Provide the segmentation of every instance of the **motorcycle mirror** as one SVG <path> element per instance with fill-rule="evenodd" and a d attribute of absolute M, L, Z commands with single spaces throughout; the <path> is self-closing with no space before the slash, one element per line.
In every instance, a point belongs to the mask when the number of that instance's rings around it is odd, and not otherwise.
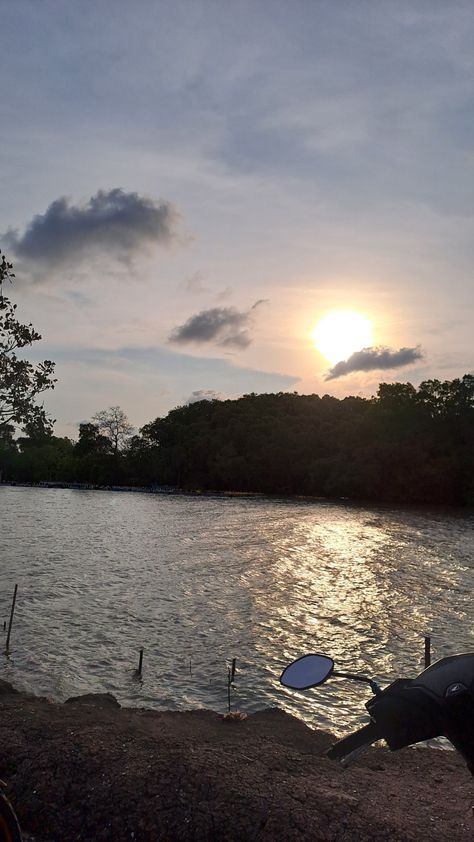
<path fill-rule="evenodd" d="M 334 662 L 329 656 L 314 654 L 309 654 L 300 657 L 286 667 L 280 677 L 281 684 L 292 689 L 308 689 L 319 685 L 326 681 L 332 673 L 334 668 Z"/>

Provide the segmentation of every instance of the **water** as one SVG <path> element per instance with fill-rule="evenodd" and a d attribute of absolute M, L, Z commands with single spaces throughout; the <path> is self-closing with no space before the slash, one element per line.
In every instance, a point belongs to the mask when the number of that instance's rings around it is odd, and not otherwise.
<path fill-rule="evenodd" d="M 336 660 L 337 668 L 370 673 L 383 681 L 416 674 L 422 667 L 424 634 L 433 633 L 433 657 L 474 649 L 473 609 L 474 575 L 474 515 L 469 514 L 257 499 L 180 497 L 126 493 L 4 487 L 0 489 L 2 575 L 0 585 L 0 620 L 8 618 L 14 583 L 20 584 L 10 657 L 0 657 L 0 676 L 27 690 L 57 699 L 92 691 L 113 692 L 122 704 L 168 709 L 209 708 L 225 712 L 227 704 L 227 661 L 237 657 L 236 689 L 232 693 L 232 705 L 248 712 L 276 704 L 313 725 L 342 733 L 362 722 L 366 687 L 335 679 L 316 690 L 297 693 L 279 687 L 278 677 L 285 663 L 304 652 L 326 652 Z M 145 648 L 143 680 L 138 682 L 133 673 L 141 646 Z"/>

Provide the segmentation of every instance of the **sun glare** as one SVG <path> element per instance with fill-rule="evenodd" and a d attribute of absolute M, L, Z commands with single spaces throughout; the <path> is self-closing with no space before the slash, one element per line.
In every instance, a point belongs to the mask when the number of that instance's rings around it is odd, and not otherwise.
<path fill-rule="evenodd" d="M 362 315 L 353 311 L 339 311 L 331 312 L 322 319 L 313 330 L 312 337 L 318 351 L 332 364 L 348 358 L 351 354 L 373 344 L 371 321 Z"/>

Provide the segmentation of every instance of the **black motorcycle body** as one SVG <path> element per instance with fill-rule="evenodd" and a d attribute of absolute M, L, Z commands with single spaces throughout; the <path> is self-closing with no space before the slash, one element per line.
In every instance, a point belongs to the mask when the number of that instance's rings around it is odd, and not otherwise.
<path fill-rule="evenodd" d="M 470 771 L 474 776 L 474 653 L 467 653 L 445 658 L 428 667 L 416 679 L 398 679 L 382 691 L 375 685 L 376 695 L 365 704 L 370 717 L 370 723 L 332 746 L 328 753 L 330 757 L 343 761 L 352 753 L 381 739 L 385 740 L 391 751 L 442 736 L 448 739 L 464 758 Z M 369 682 L 373 687 L 375 682 L 349 674 L 338 673 L 332 668 L 325 679 L 318 680 L 317 684 L 323 683 L 330 675 L 350 677 Z M 327 656 L 304 656 L 293 664 L 297 665 L 307 658 L 318 658 Z M 283 679 L 289 668 L 282 675 L 281 682 L 287 686 L 292 686 Z"/>

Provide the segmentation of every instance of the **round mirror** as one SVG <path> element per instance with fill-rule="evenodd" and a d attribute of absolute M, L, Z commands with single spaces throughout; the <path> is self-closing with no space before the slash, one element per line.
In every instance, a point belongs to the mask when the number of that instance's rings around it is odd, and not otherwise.
<path fill-rule="evenodd" d="M 307 689 L 321 684 L 328 679 L 333 671 L 334 666 L 334 662 L 330 657 L 323 655 L 309 654 L 299 658 L 287 666 L 280 677 L 280 682 L 285 686 L 294 689 Z"/>

